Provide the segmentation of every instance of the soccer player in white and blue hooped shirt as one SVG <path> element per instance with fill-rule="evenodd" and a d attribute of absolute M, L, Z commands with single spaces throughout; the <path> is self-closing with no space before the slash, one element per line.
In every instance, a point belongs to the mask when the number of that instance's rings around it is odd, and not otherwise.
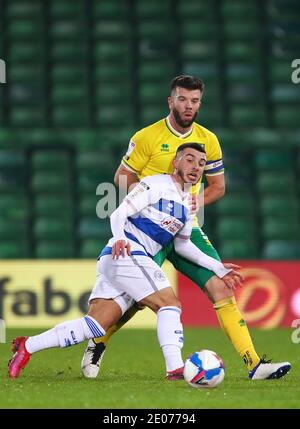
<path fill-rule="evenodd" d="M 183 343 L 183 330 L 180 318 L 181 312 L 180 303 L 163 271 L 151 258 L 173 239 L 177 253 L 197 264 L 213 271 L 224 280 L 228 288 L 234 289 L 241 284 L 242 276 L 234 270 L 237 266 L 230 264 L 225 265 L 200 251 L 189 239 L 195 215 L 189 211 L 190 186 L 198 182 L 203 172 L 206 162 L 205 150 L 198 143 L 186 143 L 178 148 L 174 162 L 174 173 L 169 175 L 146 176 L 126 197 L 117 209 L 111 214 L 111 227 L 113 236 L 100 254 L 97 264 L 97 278 L 89 300 L 89 310 L 87 315 L 79 319 L 64 322 L 45 332 L 31 337 L 18 337 L 13 342 L 14 355 L 9 364 L 9 378 L 16 378 L 28 362 L 32 354 L 41 350 L 53 347 L 67 347 L 95 337 L 101 337 L 124 313 L 135 301 L 150 308 L 157 314 L 157 330 L 158 338 L 165 360 L 168 380 L 182 379 L 183 373 L 183 362 L 181 354 Z"/>

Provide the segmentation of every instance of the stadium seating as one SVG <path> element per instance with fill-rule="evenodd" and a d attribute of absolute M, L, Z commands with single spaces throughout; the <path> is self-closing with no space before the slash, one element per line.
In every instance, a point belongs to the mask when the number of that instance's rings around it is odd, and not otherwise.
<path fill-rule="evenodd" d="M 300 86 L 291 82 L 291 59 L 299 56 L 299 6 L 296 0 L 270 0 L 266 2 L 246 2 L 242 0 L 184 0 L 170 1 L 90 0 L 38 2 L 32 0 L 14 0 L 1 3 L 0 26 L 0 58 L 7 60 L 9 84 L 0 84 L 0 258 L 71 258 L 75 257 L 94 258 L 110 236 L 109 221 L 96 217 L 96 204 L 103 195 L 95 194 L 99 183 L 112 183 L 114 173 L 126 151 L 129 139 L 138 129 L 165 116 L 168 112 L 169 79 L 182 73 L 197 75 L 205 81 L 205 90 L 197 121 L 217 134 L 222 146 L 226 176 L 226 197 L 206 209 L 204 229 L 223 258 L 299 258 L 299 218 L 300 128 L 299 124 Z"/>

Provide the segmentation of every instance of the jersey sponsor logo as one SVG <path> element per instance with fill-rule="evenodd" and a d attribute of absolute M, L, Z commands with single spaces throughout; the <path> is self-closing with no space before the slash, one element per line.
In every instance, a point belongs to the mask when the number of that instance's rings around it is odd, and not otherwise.
<path fill-rule="evenodd" d="M 146 183 L 141 181 L 140 184 L 145 190 L 149 190 L 150 188 Z"/>
<path fill-rule="evenodd" d="M 128 199 L 132 199 L 132 200 L 136 198 L 139 194 L 143 193 L 146 189 L 139 184 L 139 185 L 136 186 L 133 191 L 129 194 L 128 194 L 126 198 Z"/>
<path fill-rule="evenodd" d="M 171 217 L 162 221 L 160 225 L 162 228 L 174 234 L 180 230 L 182 226 L 182 223 L 178 222 L 178 220 Z"/>
<path fill-rule="evenodd" d="M 161 147 L 161 152 L 169 152 L 169 144 L 162 144 Z"/>
<path fill-rule="evenodd" d="M 161 270 L 156 270 L 154 273 L 154 277 L 157 281 L 161 281 L 162 282 L 166 280 L 166 278 L 164 274 Z"/>
<path fill-rule="evenodd" d="M 135 144 L 131 139 L 129 143 L 128 149 L 124 158 L 126 160 L 128 160 L 133 151 L 135 147 Z"/>

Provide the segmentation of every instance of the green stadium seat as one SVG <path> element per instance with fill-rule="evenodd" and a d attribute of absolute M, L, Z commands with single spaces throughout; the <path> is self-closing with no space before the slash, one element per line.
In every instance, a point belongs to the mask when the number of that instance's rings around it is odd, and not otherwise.
<path fill-rule="evenodd" d="M 271 98 L 274 103 L 290 103 L 288 104 L 297 103 L 298 103 L 299 106 L 300 98 L 300 88 L 292 82 L 291 82 L 287 84 L 280 84 L 274 85 L 271 91 Z"/>
<path fill-rule="evenodd" d="M 270 240 L 265 243 L 263 250 L 263 255 L 262 255 L 264 259 L 282 260 L 291 259 L 300 259 L 300 245 L 299 240 L 295 241 L 285 240 Z"/>
<path fill-rule="evenodd" d="M 70 171 L 71 167 L 71 157 L 69 152 L 62 150 L 49 150 L 46 149 L 42 150 L 35 150 L 32 155 L 31 161 L 33 167 L 35 171 L 40 170 L 52 170 Z"/>
<path fill-rule="evenodd" d="M 32 257 L 31 253 L 29 243 L 25 241 L 19 239 L 14 241 L 13 240 L 9 241 L 1 241 L 0 244 L 0 259 L 24 259 Z"/>
<path fill-rule="evenodd" d="M 274 122 L 276 127 L 287 127 L 285 128 L 294 127 L 299 127 L 299 112 L 300 104 L 296 104 L 298 105 L 276 105 L 274 108 Z"/>
<path fill-rule="evenodd" d="M 22 150 L 14 150 L 0 149 L 0 190 L 9 192 L 17 191 L 26 187 L 26 183 L 27 165 L 26 161 L 25 152 Z"/>
<path fill-rule="evenodd" d="M 227 64 L 226 72 L 227 80 L 232 84 L 245 82 L 243 83 L 253 83 L 258 80 L 261 81 L 262 75 L 262 68 L 259 63 L 255 64 L 250 62 L 233 62 Z"/>
<path fill-rule="evenodd" d="M 73 231 L 73 224 L 72 219 L 62 219 L 61 217 L 57 218 L 47 217 L 37 217 L 35 221 L 34 228 L 34 235 L 37 240 L 59 240 L 63 241 L 71 240 Z"/>
<path fill-rule="evenodd" d="M 256 80 L 256 82 L 246 83 L 245 82 L 239 83 L 237 80 L 235 83 L 231 83 L 228 87 L 228 98 L 231 104 L 232 103 L 252 104 L 256 105 L 256 103 L 263 105 L 264 97 L 262 83 Z"/>
<path fill-rule="evenodd" d="M 115 83 L 122 83 L 130 81 L 131 74 L 130 61 L 127 60 L 122 62 L 119 64 L 116 59 L 111 62 L 107 62 L 96 64 L 94 68 L 94 73 L 95 81 L 97 82 L 114 84 Z M 122 74 L 120 74 L 119 66 L 123 67 L 122 68 Z"/>
<path fill-rule="evenodd" d="M 34 107 L 36 106 L 12 106 L 10 114 L 10 125 L 14 126 L 31 127 L 45 126 L 45 109 L 40 106 Z"/>
<path fill-rule="evenodd" d="M 278 83 L 285 83 L 290 79 L 291 71 L 291 60 L 289 59 L 288 61 L 272 60 L 270 61 L 269 68 L 269 77 L 271 81 L 271 82 Z"/>
<path fill-rule="evenodd" d="M 194 18 L 208 20 L 214 20 L 216 12 L 215 10 L 214 3 L 209 1 L 205 2 L 196 0 L 189 0 L 188 2 L 185 0 L 178 0 L 178 9 L 179 15 L 181 19 L 187 19 Z"/>
<path fill-rule="evenodd" d="M 52 80 L 57 84 L 63 83 L 74 84 L 80 83 L 81 85 L 88 81 L 88 77 L 87 68 L 85 64 L 81 65 L 75 65 L 72 63 L 57 63 L 52 65 Z"/>
<path fill-rule="evenodd" d="M 296 195 L 287 195 L 289 194 L 278 195 L 264 195 L 260 202 L 260 209 L 263 216 L 284 216 L 288 214 L 295 217 L 299 216 L 299 201 Z"/>
<path fill-rule="evenodd" d="M 286 136 L 282 134 L 281 130 L 276 129 L 264 128 L 255 128 L 251 130 L 251 132 L 247 131 L 242 133 L 241 138 L 245 145 L 250 146 L 257 146 L 258 148 L 263 147 L 267 147 L 271 146 L 273 150 L 276 150 L 276 146 L 281 147 L 283 140 L 286 140 Z"/>
<path fill-rule="evenodd" d="M 246 127 L 244 126 L 250 127 L 263 126 L 267 125 L 267 116 L 266 111 L 263 106 L 257 105 L 251 105 L 235 104 L 231 106 L 230 118 L 232 125 L 238 127 Z"/>
<path fill-rule="evenodd" d="M 152 41 L 161 40 L 170 40 L 170 35 L 174 33 L 174 26 L 172 22 L 168 19 L 164 20 L 164 19 L 161 20 L 153 19 L 151 20 L 141 20 L 138 24 L 138 34 L 141 41 L 144 40 Z"/>
<path fill-rule="evenodd" d="M 219 201 L 216 204 L 215 208 L 218 215 L 222 217 L 228 215 L 239 216 L 237 215 L 246 216 L 251 216 L 255 215 L 256 211 L 256 203 L 254 198 L 250 194 L 242 193 L 233 193 L 231 192 Z"/>
<path fill-rule="evenodd" d="M 216 21 L 209 21 L 211 20 L 206 21 L 204 17 L 199 23 L 199 18 L 195 19 L 182 20 L 181 27 L 181 36 L 183 41 L 189 41 L 196 40 L 194 41 L 216 39 L 218 35 L 219 29 Z"/>
<path fill-rule="evenodd" d="M 0 218 L 0 241 L 9 240 L 18 240 L 18 239 L 26 241 L 28 237 L 28 231 L 29 231 L 27 222 L 24 218 L 21 222 L 18 222 L 14 219 L 10 219 L 2 218 L 2 215 Z"/>
<path fill-rule="evenodd" d="M 172 10 L 172 6 L 170 0 L 166 0 L 163 2 L 150 2 L 146 0 L 139 0 L 136 4 L 136 14 L 139 20 L 142 20 L 146 18 L 157 18 L 158 20 L 162 18 L 168 18 L 171 14 Z"/>
<path fill-rule="evenodd" d="M 34 199 L 34 212 L 35 216 L 40 217 L 55 217 L 60 218 L 72 219 L 74 206 L 73 205 L 72 198 L 70 194 L 37 194 Z"/>
<path fill-rule="evenodd" d="M 282 195 L 289 194 L 295 194 L 296 190 L 296 181 L 294 176 L 292 172 L 286 172 L 278 171 L 280 172 L 275 171 L 275 172 L 271 171 L 263 172 L 265 171 L 260 171 L 256 179 L 256 184 L 257 188 L 261 194 L 272 194 L 281 193 Z"/>
<path fill-rule="evenodd" d="M 52 19 L 62 18 L 79 17 L 83 15 L 85 7 L 84 2 L 73 2 L 75 3 L 60 1 L 62 0 L 51 0 L 50 7 L 50 12 Z"/>
<path fill-rule="evenodd" d="M 43 32 L 43 20 L 38 16 L 34 17 L 23 17 L 11 19 L 8 22 L 7 27 L 8 37 L 12 40 L 22 40 L 26 39 L 39 40 Z"/>
<path fill-rule="evenodd" d="M 224 33 L 227 40 L 229 39 L 229 44 L 233 40 L 241 40 L 245 39 L 248 40 L 252 38 L 259 38 L 262 34 L 261 26 L 258 20 L 249 20 L 247 16 L 247 21 L 243 20 L 226 20 L 224 27 Z"/>
<path fill-rule="evenodd" d="M 182 42 L 181 47 L 181 52 L 180 54 L 183 61 L 184 62 L 191 60 L 205 61 L 205 62 L 216 59 L 218 56 L 218 47 L 216 41 L 212 40 L 208 41 L 186 41 L 188 40 Z"/>
<path fill-rule="evenodd" d="M 162 102 L 158 104 L 150 103 L 152 104 L 144 105 L 142 106 L 140 114 L 141 118 L 141 126 L 146 126 L 159 120 L 167 116 L 168 113 L 167 106 L 164 106 Z"/>
<path fill-rule="evenodd" d="M 119 20 L 98 19 L 94 21 L 94 27 L 93 31 L 95 39 L 104 40 L 106 39 L 111 40 L 116 40 L 116 41 L 128 38 L 130 34 L 130 28 L 128 24 L 125 19 Z"/>
<path fill-rule="evenodd" d="M 155 82 L 151 82 L 153 83 L 145 83 L 141 85 L 139 93 L 140 99 L 141 104 L 143 105 L 147 103 L 153 103 L 161 101 L 161 102 L 165 101 L 167 97 L 169 94 L 169 89 L 167 84 L 161 83 L 159 84 Z"/>
<path fill-rule="evenodd" d="M 192 61 L 185 61 L 183 65 L 183 73 L 186 74 L 197 76 L 204 80 L 205 84 L 210 81 L 216 82 L 218 78 L 219 74 L 218 65 L 217 67 L 217 62 L 213 60 L 204 62 Z M 206 99 L 207 94 L 206 89 L 204 94 Z"/>
<path fill-rule="evenodd" d="M 53 124 L 56 126 L 76 126 L 80 127 L 81 126 L 87 126 L 89 123 L 88 106 L 84 104 L 77 105 L 75 106 L 71 104 L 63 105 L 58 104 L 53 110 Z"/>
<path fill-rule="evenodd" d="M 32 176 L 31 187 L 34 192 L 47 193 L 55 192 L 58 193 L 65 193 L 70 192 L 71 188 L 71 177 L 68 175 L 61 172 L 60 173 L 53 171 L 50 172 L 46 171 L 36 171 Z"/>
<path fill-rule="evenodd" d="M 98 1 L 93 2 L 92 7 L 93 5 L 93 9 L 92 12 L 94 17 L 99 18 L 111 18 L 115 19 L 117 17 L 122 18 L 127 15 L 126 14 L 128 11 L 128 4 L 127 0 L 119 0 L 115 1 L 111 0 L 101 0 L 100 2 Z"/>
<path fill-rule="evenodd" d="M 53 103 L 58 104 L 73 104 L 88 103 L 88 89 L 84 82 L 78 82 L 73 84 L 54 84 L 52 87 L 52 99 Z"/>
<path fill-rule="evenodd" d="M 255 236 L 256 232 L 256 226 L 253 217 L 249 216 L 242 217 L 240 216 L 224 216 L 219 218 L 217 222 L 216 229 L 217 236 L 220 241 L 226 239 L 242 239 L 246 240 L 251 239 Z"/>
<path fill-rule="evenodd" d="M 8 61 L 13 63 L 14 62 L 24 62 L 31 63 L 32 67 L 34 63 L 39 63 L 44 60 L 45 56 L 45 52 L 44 47 L 40 41 L 38 36 L 37 39 L 33 41 L 31 40 L 20 41 L 16 41 L 13 43 L 11 45 L 8 57 Z"/>
<path fill-rule="evenodd" d="M 78 41 L 80 45 L 84 41 L 86 32 L 86 22 L 83 15 L 81 15 L 74 17 L 65 17 L 54 19 L 51 24 L 50 31 L 51 36 L 55 41 L 59 40 L 65 42 L 69 41 L 74 45 L 74 41 Z"/>
<path fill-rule="evenodd" d="M 79 223 L 79 227 L 78 231 L 80 239 L 95 239 L 99 238 L 108 241 L 111 237 L 111 232 L 109 219 L 100 219 L 95 216 L 91 217 L 82 217 Z"/>
<path fill-rule="evenodd" d="M 99 126 L 114 126 L 118 123 L 118 126 L 129 126 L 134 123 L 134 118 L 133 109 L 132 105 L 128 104 L 123 105 L 119 103 L 119 104 L 103 106 L 99 106 L 96 112 L 96 121 Z"/>
<path fill-rule="evenodd" d="M 228 62 L 237 61 L 249 61 L 250 57 L 254 61 L 261 59 L 262 52 L 259 44 L 255 44 L 253 40 L 248 41 L 232 41 L 225 45 L 225 57 Z"/>
<path fill-rule="evenodd" d="M 255 165 L 257 170 L 262 171 L 260 170 L 267 171 L 265 170 L 274 171 L 278 171 L 279 173 L 286 168 L 291 169 L 293 168 L 293 160 L 294 158 L 292 150 L 283 148 L 270 148 L 266 149 L 258 149 L 255 154 L 254 159 Z"/>
<path fill-rule="evenodd" d="M 42 3 L 39 3 L 35 1 L 24 1 L 14 0 L 14 2 L 9 2 L 6 7 L 6 16 L 10 22 L 11 19 L 18 18 L 24 18 L 41 17 L 42 15 Z"/>
<path fill-rule="evenodd" d="M 80 216 L 89 216 L 91 217 L 96 215 L 96 207 L 98 200 L 99 196 L 98 198 L 96 195 L 81 195 L 79 202 L 79 212 Z"/>
<path fill-rule="evenodd" d="M 139 72 L 139 78 L 141 82 L 156 82 L 160 83 L 163 80 L 170 81 L 174 75 L 175 71 L 175 66 L 172 62 L 168 61 L 162 61 L 158 63 L 151 61 L 144 61 L 140 64 L 138 74 Z M 165 93 L 165 87 L 164 90 Z"/>
<path fill-rule="evenodd" d="M 264 240 L 292 240 L 296 237 L 300 237 L 300 225 L 299 221 L 296 217 L 292 217 L 287 214 L 286 217 L 262 217 L 262 229 L 261 233 Z"/>
<path fill-rule="evenodd" d="M 238 0 L 227 0 L 221 3 L 221 9 L 222 15 L 225 20 L 230 20 L 236 19 L 237 21 L 242 20 L 246 17 L 250 19 L 258 18 L 259 12 L 258 4 L 254 2 L 245 2 Z"/>
<path fill-rule="evenodd" d="M 100 64 L 105 66 L 105 62 L 116 61 L 118 64 L 123 63 L 125 64 L 131 62 L 131 53 L 129 41 L 125 40 L 115 41 L 104 40 L 97 43 L 94 49 L 94 55 L 96 63 Z"/>
<path fill-rule="evenodd" d="M 14 193 L 10 193 L 0 194 L 0 215 L 2 219 L 8 219 L 13 220 L 18 222 L 22 222 L 30 217 L 30 213 L 29 200 L 26 195 L 18 192 Z"/>
<path fill-rule="evenodd" d="M 255 259 L 259 257 L 258 245 L 253 237 L 246 240 L 242 239 L 229 239 L 223 240 L 219 242 L 218 250 L 222 260 L 245 259 Z"/>
<path fill-rule="evenodd" d="M 19 82 L 23 84 L 21 85 L 28 84 L 32 84 L 33 82 L 43 84 L 45 80 L 44 70 L 43 69 L 43 65 L 38 63 L 33 65 L 25 63 L 13 62 L 10 66 L 10 78 L 12 82 Z"/>
<path fill-rule="evenodd" d="M 83 240 L 81 241 L 80 252 L 80 257 L 82 258 L 86 258 L 90 259 L 91 258 L 96 259 L 99 255 L 101 251 L 105 246 L 108 240 L 109 239 L 105 240 L 100 238 L 101 239 L 89 239 Z"/>
<path fill-rule="evenodd" d="M 72 258 L 76 256 L 75 251 L 74 245 L 73 245 L 72 241 L 52 241 L 46 240 L 48 241 L 37 241 L 35 248 L 35 256 L 40 259 L 59 259 Z"/>
<path fill-rule="evenodd" d="M 87 47 L 83 40 L 78 41 L 74 40 L 68 41 L 61 41 L 53 43 L 51 53 L 51 57 L 53 62 L 61 62 L 65 63 L 68 62 L 72 62 L 76 65 L 78 64 L 82 64 L 82 61 L 86 61 L 87 51 Z"/>
<path fill-rule="evenodd" d="M 117 104 L 120 102 L 120 98 L 126 99 L 126 103 L 130 103 L 132 98 L 132 90 L 130 84 L 122 82 L 117 82 L 111 85 L 107 85 L 107 83 L 100 83 L 94 86 L 94 90 L 95 100 L 97 104 L 102 105 L 107 103 L 109 105 Z"/>

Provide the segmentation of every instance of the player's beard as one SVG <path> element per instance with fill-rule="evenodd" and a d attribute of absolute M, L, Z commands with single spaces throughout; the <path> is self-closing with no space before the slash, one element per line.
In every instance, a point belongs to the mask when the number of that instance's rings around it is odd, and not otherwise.
<path fill-rule="evenodd" d="M 174 106 L 172 110 L 176 122 L 180 127 L 185 128 L 189 128 L 192 124 L 194 121 L 198 113 L 198 111 L 196 111 L 192 119 L 184 121 L 181 117 L 179 112 L 178 111 Z"/>

